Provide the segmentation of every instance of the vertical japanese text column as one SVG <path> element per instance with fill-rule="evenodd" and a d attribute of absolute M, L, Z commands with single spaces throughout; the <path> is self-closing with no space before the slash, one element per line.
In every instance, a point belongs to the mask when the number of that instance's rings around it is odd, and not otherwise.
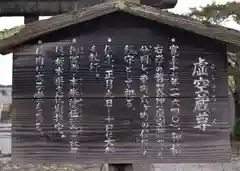
<path fill-rule="evenodd" d="M 80 122 L 80 118 L 81 112 L 82 112 L 81 107 L 83 104 L 83 100 L 81 97 L 81 89 L 80 85 L 82 80 L 76 78 L 80 67 L 80 63 L 79 50 L 76 46 L 76 39 L 73 39 L 72 43 L 70 46 L 69 50 L 70 58 L 70 72 L 72 76 L 71 81 L 70 79 L 69 99 L 68 104 L 69 102 L 69 126 L 71 138 L 70 143 L 70 152 L 75 153 L 79 150 L 79 143 L 77 139 L 80 132 L 80 128 L 76 124 Z"/>
<path fill-rule="evenodd" d="M 125 82 L 126 86 L 125 91 L 124 89 L 124 94 L 126 98 L 126 107 L 129 109 L 135 110 L 135 108 L 133 106 L 132 101 L 133 101 L 136 94 L 135 90 L 131 87 L 132 83 L 133 82 L 131 72 L 132 74 L 132 66 L 134 63 L 135 54 L 132 53 L 132 51 L 128 45 L 127 44 L 124 48 L 124 60 L 126 64 L 125 68 L 126 78 Z"/>
<path fill-rule="evenodd" d="M 36 92 L 34 96 L 34 97 L 36 100 L 36 129 L 42 136 L 43 134 L 43 130 L 41 126 L 42 122 L 43 122 L 43 118 L 42 114 L 43 110 L 42 106 L 44 101 L 44 72 L 43 74 L 44 66 L 44 56 L 43 56 L 41 51 L 42 49 L 42 41 L 38 41 L 38 46 L 36 50 Z"/>
<path fill-rule="evenodd" d="M 148 154 L 147 153 L 149 140 L 148 136 L 149 130 L 149 116 L 148 111 L 150 106 L 149 105 L 149 99 L 150 101 L 148 90 L 148 80 L 149 82 L 148 73 L 148 67 L 150 60 L 151 52 L 148 46 L 144 45 L 140 47 L 140 65 L 141 69 L 140 74 L 141 72 L 140 79 L 140 86 L 141 100 L 141 104 L 140 106 L 142 110 L 142 112 L 140 112 L 140 117 L 142 120 L 142 125 L 141 123 L 142 128 L 140 136 L 141 137 L 142 153 L 144 155 Z"/>
<path fill-rule="evenodd" d="M 57 57 L 54 62 L 55 62 L 55 82 L 56 90 L 55 99 L 54 112 L 55 118 L 54 116 L 55 124 L 54 128 L 55 127 L 62 138 L 65 138 L 66 136 L 63 131 L 63 123 L 64 105 L 64 93 L 63 89 L 64 81 L 64 56 L 63 47 L 61 46 L 57 46 L 56 49 Z"/>
<path fill-rule="evenodd" d="M 170 89 L 170 97 L 172 102 L 171 105 L 170 113 L 171 115 L 171 123 L 170 125 L 172 129 L 172 139 L 173 145 L 172 143 L 171 151 L 174 156 L 179 155 L 181 151 L 180 142 L 182 137 L 180 125 L 179 126 L 180 118 L 180 102 L 179 98 L 180 96 L 180 92 L 178 87 L 179 83 L 179 72 L 178 74 L 179 66 L 179 58 L 178 60 L 179 55 L 178 50 L 179 48 L 175 43 L 176 40 L 173 37 L 171 40 L 171 45 L 169 48 L 171 57 L 170 66 L 170 84 L 171 88 Z"/>
<path fill-rule="evenodd" d="M 209 86 L 210 82 L 208 78 L 208 62 L 204 59 L 200 57 L 199 57 L 197 62 L 193 64 L 194 66 L 192 76 L 196 77 L 195 78 L 193 84 L 196 90 L 195 93 L 195 104 L 194 111 L 196 114 L 196 125 L 193 127 L 195 128 L 204 132 L 205 132 L 207 127 L 211 126 L 208 121 L 209 115 L 210 114 L 209 107 L 210 98 L 209 97 Z"/>
<path fill-rule="evenodd" d="M 94 69 L 95 71 L 96 78 L 99 78 L 100 77 L 99 70 L 100 66 L 100 62 L 99 55 L 96 49 L 96 46 L 94 45 L 92 45 L 90 49 L 89 61 L 90 65 L 89 63 L 89 68 L 90 72 L 93 72 Z"/>
<path fill-rule="evenodd" d="M 216 70 L 216 66 L 217 65 L 213 64 L 211 66 L 212 73 L 211 78 L 211 100 L 212 108 L 211 106 L 212 120 L 213 118 L 212 124 L 216 124 L 216 118 L 213 116 L 217 110 L 216 105 L 217 100 L 216 97 L 216 76 L 217 72 Z"/>
<path fill-rule="evenodd" d="M 114 62 L 112 49 L 111 45 L 107 44 L 105 45 L 104 54 L 104 61 L 106 66 L 105 75 L 105 92 L 106 90 L 105 97 L 105 105 L 107 109 L 107 118 L 104 119 L 108 122 L 107 123 L 105 126 L 106 135 L 105 146 L 105 153 L 114 152 L 114 149 L 115 141 L 113 138 L 113 128 L 114 126 L 112 122 L 114 120 L 113 116 L 111 116 L 113 104 L 113 97 L 112 90 L 113 92 L 114 73 Z M 111 41 L 110 37 L 108 40 L 109 44 Z"/>
<path fill-rule="evenodd" d="M 156 68 L 155 72 L 156 88 L 156 114 L 155 118 L 156 126 L 156 136 L 157 142 L 159 145 L 158 157 L 163 157 L 164 153 L 165 143 L 164 137 L 165 129 L 166 125 L 165 118 L 164 104 L 166 99 L 165 100 L 164 85 L 164 71 L 163 66 L 164 64 L 163 47 L 159 45 L 157 45 L 154 47 L 155 59 L 155 64 Z"/>

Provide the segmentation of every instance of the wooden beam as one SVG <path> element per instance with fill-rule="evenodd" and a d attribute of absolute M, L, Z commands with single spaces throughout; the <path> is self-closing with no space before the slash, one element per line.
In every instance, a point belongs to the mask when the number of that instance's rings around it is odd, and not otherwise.
<path fill-rule="evenodd" d="M 32 22 L 37 21 L 39 20 L 39 16 L 38 15 L 34 15 L 32 16 L 24 16 L 24 24 L 27 24 Z"/>
<path fill-rule="evenodd" d="M 90 6 L 91 6 L 102 2 L 106 0 L 20 0 L 0 0 L 0 16 L 26 16 L 30 15 L 41 16 L 50 16 L 59 14 L 67 12 L 78 8 Z"/>
<path fill-rule="evenodd" d="M 109 171 L 133 171 L 133 165 L 131 164 L 109 164 Z"/>
<path fill-rule="evenodd" d="M 72 10 L 87 7 L 101 3 L 107 1 L 112 1 L 110 0 L 0 0 L 0 17 L 3 16 L 30 16 L 28 15 L 35 16 L 51 16 L 60 14 L 71 11 Z M 125 0 L 128 1 L 133 2 L 140 3 L 144 5 L 154 6 L 163 9 L 172 8 L 176 5 L 177 1 L 178 0 Z"/>
<path fill-rule="evenodd" d="M 176 5 L 178 1 L 179 0 L 140 0 L 140 3 L 146 5 L 151 6 L 162 9 L 167 9 L 174 8 Z"/>

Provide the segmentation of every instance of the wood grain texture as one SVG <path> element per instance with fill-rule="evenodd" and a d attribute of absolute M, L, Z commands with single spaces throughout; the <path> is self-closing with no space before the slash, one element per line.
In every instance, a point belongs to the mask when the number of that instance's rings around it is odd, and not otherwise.
<path fill-rule="evenodd" d="M 35 90 L 35 58 L 36 44 L 31 45 L 14 54 L 13 71 L 13 91 L 12 148 L 12 156 L 13 160 L 22 162 L 43 163 L 61 162 L 70 163 L 138 163 L 144 161 L 155 163 L 168 163 L 225 162 L 230 160 L 229 124 L 228 101 L 227 70 L 226 47 L 218 42 L 164 25 L 159 24 L 121 12 L 114 13 L 87 23 L 67 28 L 61 32 L 56 32 L 50 36 L 44 36 L 40 39 L 44 42 L 42 51 L 45 58 L 45 94 L 43 112 L 44 121 L 42 126 L 45 134 L 42 138 L 35 130 L 35 101 L 33 97 Z M 133 88 L 138 92 L 133 102 L 136 111 L 128 111 L 124 105 L 125 98 L 123 92 L 125 87 L 123 83 L 126 78 L 124 70 L 124 58 L 123 49 L 125 45 L 133 45 L 137 50 L 143 45 L 154 45 L 159 44 L 164 47 L 164 66 L 166 93 L 165 113 L 168 125 L 171 119 L 169 111 L 172 99 L 169 95 L 170 59 L 169 47 L 171 38 L 175 38 L 179 49 L 179 84 L 181 106 L 180 122 L 183 138 L 181 142 L 182 151 L 179 156 L 173 157 L 169 149 L 172 144 L 171 133 L 172 129 L 168 126 L 164 137 L 166 148 L 163 158 L 158 157 L 159 148 L 156 143 L 155 124 L 155 97 L 156 83 L 153 78 L 155 66 L 153 62 L 149 67 L 149 94 L 150 98 L 149 123 L 149 136 L 148 155 L 143 157 L 141 153 L 141 145 L 139 137 L 141 130 L 140 109 L 140 95 L 139 90 L 140 64 L 138 56 L 133 67 Z M 192 73 L 194 64 L 200 56 L 206 59 L 210 64 L 214 63 L 217 67 L 216 90 L 217 101 L 209 104 L 213 110 L 209 118 L 210 123 L 216 118 L 216 124 L 209 128 L 206 133 L 198 132 L 193 128 L 196 116 L 193 112 L 194 106 L 194 93 Z M 76 77 L 83 79 L 82 85 L 84 104 L 84 111 L 78 123 L 82 130 L 78 139 L 80 143 L 80 151 L 75 154 L 68 154 L 69 147 L 68 142 L 70 132 L 68 128 L 68 99 L 67 94 L 69 90 L 69 58 L 68 49 L 74 37 L 77 42 L 76 47 L 83 46 L 86 50 L 82 61 L 82 65 Z M 113 49 L 115 63 L 114 68 L 115 81 L 113 91 L 113 111 L 111 115 L 115 118 L 113 132 L 113 136 L 116 141 L 115 153 L 111 154 L 104 153 L 105 128 L 107 113 L 103 98 L 104 92 L 104 72 L 106 68 L 103 61 L 100 68 L 100 78 L 96 80 L 95 73 L 89 73 L 88 64 L 89 49 L 93 44 L 97 47 L 101 61 L 104 60 L 103 50 L 108 38 L 112 39 L 110 44 Z M 54 82 L 54 69 L 53 60 L 57 58 L 54 50 L 56 46 L 64 46 L 65 57 L 64 88 L 65 98 L 64 131 L 67 135 L 66 139 L 61 139 L 54 129 L 53 110 L 55 89 Z"/>
<path fill-rule="evenodd" d="M 214 25 L 208 25 L 204 24 L 197 20 L 163 11 L 156 8 L 144 5 L 137 4 L 119 0 L 121 1 L 111 1 L 102 3 L 89 7 L 82 8 L 63 14 L 55 16 L 47 20 L 43 20 L 39 21 L 29 24 L 23 29 L 19 33 L 0 42 L 0 53 L 5 54 L 9 53 L 13 51 L 21 45 L 28 44 L 33 40 L 39 39 L 42 35 L 50 34 L 55 31 L 58 31 L 66 27 L 67 27 L 94 19 L 117 11 L 121 11 L 145 18 L 146 19 L 171 26 L 185 31 L 193 32 L 200 35 L 214 39 L 218 40 L 225 43 L 229 45 L 229 50 L 233 51 L 234 50 L 239 49 L 240 43 L 240 35 L 238 31 L 232 30 L 228 28 L 223 27 Z"/>

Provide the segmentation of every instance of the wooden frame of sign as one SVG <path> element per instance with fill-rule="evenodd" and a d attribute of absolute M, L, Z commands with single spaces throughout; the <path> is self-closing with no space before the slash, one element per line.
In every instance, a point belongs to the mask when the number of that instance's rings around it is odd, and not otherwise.
<path fill-rule="evenodd" d="M 16 161 L 36 163 L 56 162 L 129 164 L 142 163 L 168 163 L 225 162 L 230 160 L 230 155 L 228 99 L 227 70 L 227 47 L 238 48 L 240 44 L 240 35 L 220 27 L 209 27 L 201 23 L 149 7 L 123 1 L 105 3 L 42 21 L 27 25 L 20 33 L 0 42 L 0 53 L 8 53 L 14 50 L 13 73 L 13 99 L 12 138 L 12 158 Z"/>
<path fill-rule="evenodd" d="M 42 161 L 42 155 L 48 154 L 49 160 L 56 161 L 56 156 L 67 154 L 68 143 L 73 151 L 81 151 L 71 156 L 81 162 L 87 155 L 93 161 L 99 162 L 99 155 L 104 155 L 105 163 L 129 162 L 133 163 L 148 160 L 153 163 L 161 160 L 168 163 L 174 159 L 175 162 L 218 161 L 229 159 L 228 151 L 230 150 L 228 130 L 228 119 L 227 115 L 228 101 L 226 59 L 224 46 L 212 40 L 188 33 L 183 33 L 177 29 L 151 22 L 147 20 L 119 12 L 90 21 L 88 23 L 70 27 L 44 37 L 36 44 L 29 46 L 14 54 L 13 91 L 13 105 L 17 110 L 18 114 L 14 115 L 13 128 L 19 132 L 31 131 L 35 138 L 42 134 L 42 138 L 37 142 L 27 135 L 22 134 L 16 139 L 27 141 L 23 144 L 13 140 L 13 153 L 19 157 L 32 160 L 33 156 L 22 156 L 23 152 L 20 148 L 24 144 L 25 151 L 35 148 L 40 145 L 40 141 L 45 144 L 42 152 L 38 151 L 39 155 L 33 157 Z M 201 110 L 211 110 L 207 125 L 198 125 L 199 121 L 196 117 Z M 206 97 L 209 107 L 205 109 L 206 105 L 202 106 L 197 102 L 199 92 L 203 91 L 212 96 Z M 84 106 L 71 106 L 76 98 L 80 98 L 78 104 L 84 102 Z M 58 152 L 47 154 L 54 146 L 59 146 Z M 165 120 L 167 125 L 163 127 L 162 109 L 165 109 Z M 74 69 L 76 60 L 81 60 L 79 70 Z M 69 134 L 68 128 L 80 136 L 77 140 L 75 135 Z M 44 99 L 41 91 L 42 85 L 41 80 L 44 80 Z M 76 37 L 76 30 L 81 30 L 81 37 Z M 76 109 L 81 112 L 81 116 L 74 115 Z M 127 17 L 132 23 L 122 23 Z M 34 121 L 37 121 L 37 133 L 35 133 Z M 44 57 L 44 70 L 42 70 L 42 57 Z M 65 60 L 63 70 L 58 69 L 62 64 Z M 59 34 L 68 37 L 59 39 Z M 193 153 L 198 155 L 194 158 L 190 157 Z M 187 37 L 195 37 L 196 42 Z M 148 86 L 148 94 L 143 93 Z M 59 110 L 64 102 L 64 110 Z M 151 107 L 146 110 L 147 102 Z M 161 72 L 165 72 L 163 81 Z M 66 98 L 60 98 L 64 92 Z M 36 102 L 31 98 L 35 94 Z M 40 75 L 34 76 L 35 70 Z M 110 23 L 105 26 L 99 23 Z M 175 77 L 177 71 L 179 80 Z M 79 91 L 74 91 L 74 85 Z M 122 18 L 117 22 L 115 18 Z M 142 63 L 147 59 L 149 63 Z M 180 111 L 182 117 L 177 116 Z M 165 87 L 162 93 L 163 82 Z M 105 154 L 99 153 L 102 149 Z M 161 68 L 162 62 L 166 64 Z M 132 66 L 129 74 L 129 66 Z M 44 101 L 42 108 L 40 103 Z M 205 67 L 199 69 L 200 65 Z M 130 32 L 132 36 L 127 36 Z M 208 41 L 212 43 L 204 44 Z M 148 74 L 143 74 L 148 70 Z M 38 83 L 36 88 L 36 78 Z"/>

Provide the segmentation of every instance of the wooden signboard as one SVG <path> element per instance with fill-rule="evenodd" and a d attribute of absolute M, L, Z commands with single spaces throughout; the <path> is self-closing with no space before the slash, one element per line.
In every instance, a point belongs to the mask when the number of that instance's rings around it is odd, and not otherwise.
<path fill-rule="evenodd" d="M 95 28 L 93 22 L 84 25 L 66 29 L 62 32 L 44 37 L 35 44 L 27 47 L 15 54 L 13 66 L 13 106 L 15 112 L 13 116 L 13 159 L 22 161 L 35 162 L 120 163 L 134 163 L 145 161 L 156 163 L 165 163 L 218 162 L 230 160 L 228 101 L 226 54 L 224 47 L 216 42 L 188 33 L 182 35 L 180 31 L 165 26 L 153 24 L 142 19 L 126 16 L 139 23 L 145 23 L 144 27 L 135 26 L 137 22 L 123 25 L 119 22 L 114 21 L 105 28 Z M 65 33 L 70 33 L 64 38 L 59 38 Z M 194 40 L 187 38 L 192 36 Z M 109 18 L 100 21 L 110 20 Z"/>

